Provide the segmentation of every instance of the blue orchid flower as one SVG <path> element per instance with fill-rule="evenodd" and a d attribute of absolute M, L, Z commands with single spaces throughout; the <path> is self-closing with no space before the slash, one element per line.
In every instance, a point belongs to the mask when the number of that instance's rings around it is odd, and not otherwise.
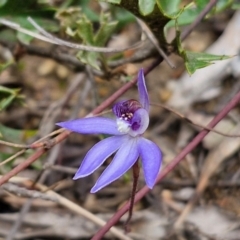
<path fill-rule="evenodd" d="M 149 188 L 153 188 L 161 166 L 162 158 L 162 154 L 158 146 L 153 142 L 147 139 L 142 136 L 149 124 L 149 97 L 147 92 L 143 70 L 141 69 L 138 75 L 138 87 L 140 102 L 132 99 L 116 103 L 113 107 L 113 112 L 116 116 L 116 120 L 103 117 L 96 117 L 84 118 L 63 122 L 57 123 L 58 126 L 65 128 L 71 131 L 83 134 L 103 134 L 114 135 L 95 144 L 88 152 L 82 162 L 73 179 L 75 180 L 87 176 L 91 174 L 104 163 L 105 160 L 116 152 L 116 153 L 112 161 L 98 179 L 90 193 L 94 193 L 116 180 L 128 171 L 140 157 L 142 164 L 145 181 Z"/>

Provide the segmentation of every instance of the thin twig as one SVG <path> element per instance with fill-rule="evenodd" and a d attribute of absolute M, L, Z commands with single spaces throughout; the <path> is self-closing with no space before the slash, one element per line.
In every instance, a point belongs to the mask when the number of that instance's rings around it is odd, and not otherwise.
<path fill-rule="evenodd" d="M 136 19 L 141 28 L 144 33 L 152 43 L 159 53 L 171 68 L 176 68 L 170 60 L 167 55 L 161 48 L 159 45 L 159 43 L 155 36 L 151 31 L 149 28 L 141 19 L 137 18 Z"/>
<path fill-rule="evenodd" d="M 19 151 L 10 157 L 6 159 L 2 162 L 0 163 L 0 167 L 6 164 L 14 159 L 19 156 L 23 154 L 24 152 L 25 154 L 26 149 L 23 149 Z"/>
<path fill-rule="evenodd" d="M 37 33 L 21 27 L 20 25 L 16 23 L 3 18 L 0 18 L 0 24 L 2 24 L 18 31 L 31 36 L 47 42 L 55 44 L 54 43 L 54 41 L 49 38 L 48 38 Z"/>
<path fill-rule="evenodd" d="M 181 36 L 181 40 L 184 40 L 192 31 L 204 18 L 213 8 L 216 4 L 217 4 L 218 0 L 210 0 L 209 2 L 203 10 L 191 24 L 186 28 L 185 29 L 182 33 Z"/>
<path fill-rule="evenodd" d="M 56 130 L 39 139 L 38 140 L 31 144 L 31 148 L 36 148 L 43 147 L 43 145 L 39 146 L 37 146 L 38 143 L 42 143 L 43 141 L 44 140 L 45 140 L 51 137 L 61 133 L 65 130 L 63 129 L 60 129 Z"/>
<path fill-rule="evenodd" d="M 185 116 L 174 109 L 170 107 L 163 104 L 151 102 L 151 105 L 164 108 L 165 109 L 173 113 L 184 120 L 191 124 L 206 130 L 211 131 L 218 134 L 226 137 L 235 138 L 240 137 L 240 134 L 230 134 L 224 133 L 222 132 L 209 127 L 198 123 L 196 123 L 190 119 L 186 117 Z"/>
<path fill-rule="evenodd" d="M 75 174 L 77 170 L 77 168 L 68 167 L 59 165 L 54 165 L 47 163 L 45 165 L 44 163 L 43 169 L 50 169 L 54 171 L 57 171 L 70 174 Z"/>
<path fill-rule="evenodd" d="M 40 157 L 45 153 L 48 151 L 45 149 L 40 149 L 37 151 L 31 156 L 23 162 L 21 163 L 6 174 L 0 178 L 0 186 L 4 183 L 5 183 L 12 177 L 16 175 L 20 172 L 25 169 Z"/>
<path fill-rule="evenodd" d="M 66 53 L 62 53 L 58 51 L 58 49 L 47 48 L 45 47 L 41 47 L 30 45 L 26 45 L 22 43 L 19 42 L 14 44 L 14 43 L 0 39 L 0 44 L 8 48 L 13 52 L 20 47 L 21 52 L 26 53 L 30 55 L 46 58 L 50 58 L 66 66 L 71 66 L 77 71 L 81 71 L 85 69 L 85 67 L 76 57 Z M 102 75 L 95 71 L 94 74 L 98 75 Z"/>
<path fill-rule="evenodd" d="M 8 146 L 16 148 L 21 148 L 28 149 L 28 145 L 18 144 L 5 141 L 1 140 L 0 139 L 0 144 L 7 146 Z"/>
<path fill-rule="evenodd" d="M 46 31 L 40 26 L 30 17 L 28 17 L 27 20 L 44 36 L 51 40 L 54 44 L 66 46 L 68 47 L 86 51 L 94 52 L 109 53 L 120 52 L 131 49 L 138 48 L 142 43 L 143 42 L 139 42 L 133 45 L 133 46 L 122 48 L 114 49 L 116 48 L 111 48 L 97 47 L 82 45 L 66 41 L 58 38 L 52 35 Z"/>
<path fill-rule="evenodd" d="M 20 26 L 20 25 L 16 23 L 3 18 L 0 18 L 0 23 L 13 29 L 44 41 L 58 45 L 66 46 L 71 48 L 75 48 L 75 49 L 93 52 L 100 52 L 109 53 L 120 52 L 140 47 L 142 45 L 142 41 L 138 42 L 132 46 L 127 47 L 123 48 L 119 48 L 117 49 L 101 47 L 88 46 L 65 41 L 56 37 L 52 35 L 46 31 L 40 26 L 30 17 L 26 18 L 41 34 L 31 31 Z"/>
<path fill-rule="evenodd" d="M 51 190 L 46 186 L 42 184 L 37 183 L 36 185 L 35 183 L 35 188 L 42 192 L 45 192 L 49 197 L 53 197 L 57 199 L 58 204 L 70 210 L 75 213 L 80 215 L 88 219 L 96 224 L 100 226 L 103 226 L 106 222 L 90 212 L 73 202 L 64 197 L 57 193 L 52 190 Z M 10 182 L 15 183 L 21 183 L 25 185 L 26 187 L 30 187 L 33 185 L 32 184 L 29 179 L 15 176 L 10 181 Z M 110 231 L 115 236 L 122 240 L 132 240 L 132 239 L 124 234 L 119 230 L 117 228 L 113 227 Z"/>
<path fill-rule="evenodd" d="M 39 199 L 50 201 L 57 202 L 57 198 L 56 198 L 49 196 L 48 195 L 38 191 L 34 190 L 29 190 L 25 188 L 21 187 L 18 186 L 11 183 L 7 183 L 2 186 L 4 190 L 8 191 L 9 192 L 18 196 L 19 197 L 24 197 L 36 199 L 36 198 Z"/>

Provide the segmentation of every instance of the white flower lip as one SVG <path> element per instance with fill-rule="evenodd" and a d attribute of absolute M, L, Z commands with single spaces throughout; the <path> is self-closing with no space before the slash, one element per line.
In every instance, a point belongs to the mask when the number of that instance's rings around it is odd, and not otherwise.
<path fill-rule="evenodd" d="M 116 122 L 118 131 L 121 133 L 125 134 L 129 133 L 130 129 L 130 124 L 125 121 L 121 118 L 117 118 Z"/>

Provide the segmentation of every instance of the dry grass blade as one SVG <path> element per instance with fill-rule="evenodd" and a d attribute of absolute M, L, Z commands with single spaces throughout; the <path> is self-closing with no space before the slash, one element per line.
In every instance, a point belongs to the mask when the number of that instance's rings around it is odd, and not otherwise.
<path fill-rule="evenodd" d="M 39 39 L 47 42 L 55 44 L 54 43 L 54 41 L 44 36 L 40 35 L 40 34 L 26 29 L 21 27 L 20 25 L 14 22 L 1 18 L 0 19 L 0 23 L 13 29 L 26 34 Z"/>
<path fill-rule="evenodd" d="M 133 45 L 128 47 L 115 49 L 111 48 L 97 47 L 83 45 L 65 41 L 56 37 L 52 35 L 46 31 L 41 27 L 30 17 L 28 17 L 28 20 L 41 34 L 31 31 L 22 27 L 18 24 L 14 22 L 7 20 L 3 18 L 0 18 L 0 23 L 13 29 L 26 34 L 28 35 L 47 42 L 58 45 L 66 46 L 68 47 L 86 51 L 98 52 L 107 53 L 111 53 L 124 51 L 141 47 L 142 43 L 142 41 L 138 42 L 137 43 Z"/>
<path fill-rule="evenodd" d="M 221 163 L 236 152 L 239 149 L 240 145 L 240 141 L 237 139 L 224 139 L 216 148 L 209 153 L 205 161 L 197 187 L 195 193 L 192 197 L 188 203 L 175 223 L 174 226 L 175 229 L 179 229 L 197 201 L 208 185 L 211 177 L 217 170 Z M 230 132 L 232 133 L 236 132 L 240 132 L 240 124 L 239 124 Z"/>
<path fill-rule="evenodd" d="M 34 190 L 29 190 L 25 188 L 17 186 L 17 185 L 11 183 L 7 183 L 2 186 L 4 190 L 5 190 L 13 194 L 18 196 L 19 197 L 36 198 L 41 199 L 49 201 L 57 202 L 57 199 L 54 197 L 48 196 L 47 194 Z"/>
<path fill-rule="evenodd" d="M 22 150 L 18 152 L 10 157 L 6 159 L 2 162 L 0 163 L 0 167 L 6 164 L 14 159 L 19 156 L 23 154 L 26 150 L 27 149 L 22 149 Z"/>
<path fill-rule="evenodd" d="M 56 199 L 57 202 L 62 206 L 74 212 L 75 213 L 80 215 L 88 219 L 96 224 L 100 226 L 104 226 L 106 223 L 105 221 L 97 217 L 83 208 L 57 193 L 51 190 L 49 190 L 47 186 L 38 183 L 34 186 L 42 192 L 44 192 L 46 196 Z M 32 182 L 28 179 L 20 177 L 14 177 L 9 180 L 9 181 L 13 183 L 19 183 L 23 184 L 27 187 L 31 187 L 32 186 Z M 115 237 L 117 237 L 122 240 L 131 240 L 133 239 L 127 236 L 115 227 L 112 227 L 110 231 Z"/>
<path fill-rule="evenodd" d="M 164 108 L 165 109 L 173 113 L 184 120 L 191 124 L 206 130 L 208 130 L 223 136 L 232 138 L 236 138 L 240 137 L 240 134 L 232 134 L 224 133 L 220 131 L 214 129 L 210 127 L 200 124 L 196 123 L 190 119 L 186 117 L 185 116 L 174 109 L 168 106 L 158 103 L 153 103 L 152 101 L 151 105 Z"/>
<path fill-rule="evenodd" d="M 143 32 L 152 43 L 159 53 L 161 55 L 171 68 L 176 68 L 165 53 L 161 48 L 159 45 L 158 41 L 147 25 L 140 19 L 136 18 L 137 21 L 141 28 Z"/>
<path fill-rule="evenodd" d="M 27 149 L 30 147 L 27 145 L 19 144 L 8 142 L 1 140 L 0 139 L 0 144 L 7 146 L 18 148 L 22 148 Z"/>

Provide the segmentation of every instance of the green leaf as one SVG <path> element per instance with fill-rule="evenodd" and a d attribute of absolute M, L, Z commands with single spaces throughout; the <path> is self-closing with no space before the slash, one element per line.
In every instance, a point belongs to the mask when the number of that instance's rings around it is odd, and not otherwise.
<path fill-rule="evenodd" d="M 170 20 L 176 19 L 182 11 L 183 10 L 179 8 L 180 0 L 171 1 L 165 0 L 156 0 L 158 6 L 162 14 Z"/>
<path fill-rule="evenodd" d="M 9 162 L 1 166 L 1 174 L 4 174 L 8 172 L 12 169 L 13 161 Z M 2 162 L 7 159 L 13 155 L 13 153 L 5 152 L 1 151 L 0 154 L 0 162 Z"/>
<path fill-rule="evenodd" d="M 0 111 L 1 111 L 7 108 L 14 100 L 17 97 L 19 90 L 6 88 L 7 87 L 0 86 L 0 94 L 1 92 L 0 99 Z"/>
<path fill-rule="evenodd" d="M 15 94 L 16 89 L 11 89 L 0 85 L 0 92 L 5 93 Z"/>
<path fill-rule="evenodd" d="M 1 64 L 0 65 L 0 73 L 6 69 L 11 65 L 13 64 L 13 61 L 8 61 L 8 62 Z M 1 85 L 0 87 L 0 92 L 1 90 Z"/>
<path fill-rule="evenodd" d="M 203 9 L 209 2 L 209 0 L 195 0 L 196 4 L 199 9 Z"/>
<path fill-rule="evenodd" d="M 138 3 L 140 11 L 143 16 L 149 15 L 154 9 L 156 2 L 155 0 L 138 0 Z"/>
<path fill-rule="evenodd" d="M 190 4 L 181 9 L 176 12 L 174 20 L 171 21 L 167 23 L 168 24 L 164 27 L 167 29 L 171 27 L 175 27 L 176 25 L 176 20 L 177 22 L 177 26 L 181 26 L 190 24 L 194 21 L 201 11 L 200 9 L 196 7 L 191 3 Z M 172 15 L 174 15 L 173 13 Z"/>
<path fill-rule="evenodd" d="M 206 6 L 209 2 L 209 0 L 195 0 L 196 5 L 193 2 L 189 4 L 183 8 L 181 14 L 176 17 L 177 23 L 178 26 L 182 26 L 187 25 L 192 23 L 200 13 Z M 233 7 L 233 0 L 218 0 L 216 5 L 214 9 L 206 16 L 208 17 L 213 15 L 226 9 L 232 5 Z M 177 24 L 176 23 L 175 21 L 171 21 L 166 25 L 166 29 L 172 27 L 173 27 Z M 164 0 L 167 2 L 176 2 L 174 1 L 170 1 Z M 160 1 L 162 0 L 158 0 L 156 1 Z"/>
<path fill-rule="evenodd" d="M 185 50 L 183 56 L 185 61 L 185 65 L 187 70 L 190 75 L 192 74 L 198 69 L 206 67 L 214 63 L 213 62 L 213 61 L 224 60 L 231 58 L 231 56 L 221 55 L 216 55 L 205 53 L 201 53 L 186 51 Z"/>
<path fill-rule="evenodd" d="M 94 40 L 93 27 L 91 21 L 84 15 L 83 14 L 81 19 L 77 21 L 77 29 L 78 27 L 77 33 L 81 39 L 82 39 L 85 44 L 90 45 L 94 45 Z"/>
<path fill-rule="evenodd" d="M 30 44 L 30 42 L 35 38 L 31 36 L 20 32 L 17 32 L 17 39 L 22 43 L 27 45 Z"/>
<path fill-rule="evenodd" d="M 13 101 L 16 97 L 15 95 L 11 95 L 7 97 L 2 99 L 1 101 L 0 99 L 0 111 L 1 111 L 8 107 Z"/>
<path fill-rule="evenodd" d="M 0 111 L 1 111 L 8 107 L 12 102 L 16 100 L 17 101 L 22 101 L 23 97 L 23 96 L 19 94 L 20 89 L 11 89 L 1 86 L 0 87 Z"/>
<path fill-rule="evenodd" d="M 94 68 L 98 70 L 100 70 L 99 65 L 98 56 L 99 58 L 99 53 L 94 52 L 80 51 L 79 51 L 76 56 L 82 63 L 87 64 L 88 64 Z"/>
<path fill-rule="evenodd" d="M 89 7 L 90 1 L 88 0 L 80 0 L 79 2 L 78 0 L 78 5 L 76 6 L 80 6 L 85 15 L 92 21 L 99 21 L 99 17 L 98 14 L 97 14 Z"/>
<path fill-rule="evenodd" d="M 34 0 L 25 0 L 19 1 L 13 0 L 9 0 L 1 7 L 0 8 L 0 16 L 16 23 L 27 29 L 31 30 L 35 30 L 35 28 L 31 25 L 27 19 L 28 16 L 30 16 L 41 26 L 48 31 L 55 31 L 59 29 L 56 23 L 53 19 L 55 13 L 55 9 L 45 5 L 38 4 L 38 1 Z M 33 37 L 30 37 L 19 33 L 17 34 L 18 40 L 19 40 L 24 43 L 28 43 L 29 41 L 33 39 Z"/>
<path fill-rule="evenodd" d="M 100 16 L 100 26 L 96 34 L 94 35 L 93 27 L 91 21 L 83 14 L 79 20 L 77 22 L 78 26 L 77 27 L 77 34 L 82 40 L 84 45 L 100 46 L 104 46 L 111 36 L 115 30 L 117 26 L 117 22 L 115 21 L 111 21 L 111 17 L 110 14 L 106 13 L 102 13 Z M 77 55 L 78 59 L 85 64 L 89 64 L 90 65 L 94 68 L 99 70 L 99 65 L 100 60 L 103 60 L 102 56 L 104 56 L 102 54 L 93 52 L 85 51 L 79 51 Z"/>
<path fill-rule="evenodd" d="M 174 18 L 176 13 L 181 9 L 179 7 L 181 0 L 171 0 L 173 1 L 165 0 L 157 0 L 157 3 L 159 7 L 162 11 L 164 13 L 168 16 L 171 16 L 169 17 Z"/>
<path fill-rule="evenodd" d="M 121 0 L 100 0 L 100 1 L 114 4 L 120 4 L 121 2 Z"/>
<path fill-rule="evenodd" d="M 111 21 L 111 17 L 110 14 L 101 14 L 100 19 L 100 26 L 95 36 L 94 37 L 94 44 L 97 46 L 104 46 L 111 36 L 116 28 L 118 23 L 117 21 Z"/>
<path fill-rule="evenodd" d="M 15 0 L 8 0 L 0 9 L 0 15 L 1 17 L 6 16 L 10 16 L 8 17 L 14 18 L 17 16 L 24 16 L 26 17 L 30 15 L 34 17 L 48 18 L 52 18 L 54 16 L 55 10 L 54 8 L 50 8 L 47 6 L 38 4 L 38 1 L 34 0 L 25 0 L 15 2 L 17 1 Z"/>
<path fill-rule="evenodd" d="M 214 63 L 213 62 L 213 61 L 224 60 L 231 58 L 232 56 L 221 55 L 217 55 L 206 53 L 202 53 L 186 51 L 182 48 L 180 37 L 180 31 L 177 31 L 177 33 L 175 45 L 177 47 L 179 55 L 184 59 L 184 64 L 185 62 L 186 69 L 190 75 L 192 74 L 198 69 L 206 67 Z"/>
<path fill-rule="evenodd" d="M 117 31 L 119 28 L 119 30 L 123 29 L 124 25 L 125 27 L 126 25 L 136 21 L 136 19 L 134 15 L 128 11 L 122 8 L 117 8 L 111 5 L 110 8 L 111 13 L 112 15 L 118 22 Z"/>
<path fill-rule="evenodd" d="M 232 9 L 235 10 L 239 10 L 240 8 L 240 3 L 235 3 L 232 5 Z"/>
<path fill-rule="evenodd" d="M 21 143 L 32 137 L 36 134 L 36 130 L 20 130 L 7 127 L 1 124 L 0 125 L 0 131 L 2 136 L 1 137 L 3 140 L 16 143 Z"/>
<path fill-rule="evenodd" d="M 4 6 L 6 4 L 7 0 L 0 0 L 0 7 Z"/>

